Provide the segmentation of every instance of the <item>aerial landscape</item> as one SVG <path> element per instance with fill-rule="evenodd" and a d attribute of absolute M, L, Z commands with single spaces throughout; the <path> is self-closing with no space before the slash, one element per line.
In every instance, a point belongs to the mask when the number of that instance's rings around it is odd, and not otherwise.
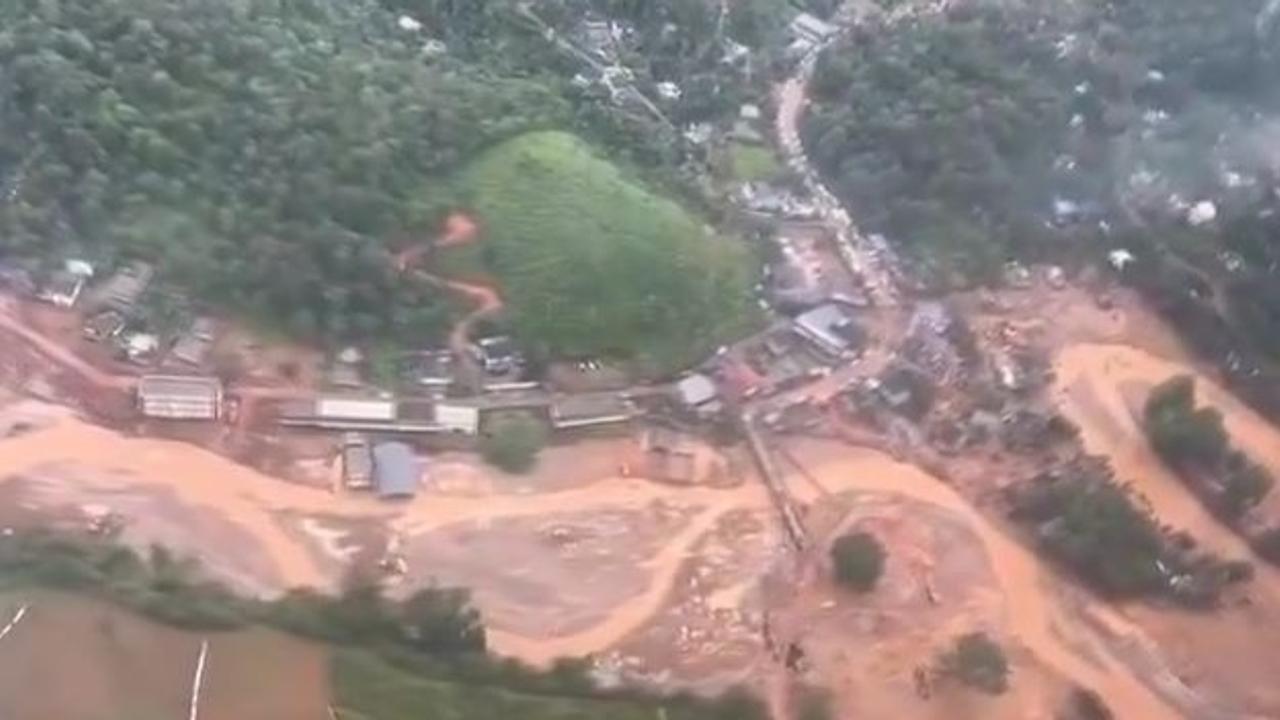
<path fill-rule="evenodd" d="M 1280 720 L 1280 713 L 1280 94 L 1280 0 L 323 0 L 0 0 L 0 717 L 4 720 L 880 720 Z"/>

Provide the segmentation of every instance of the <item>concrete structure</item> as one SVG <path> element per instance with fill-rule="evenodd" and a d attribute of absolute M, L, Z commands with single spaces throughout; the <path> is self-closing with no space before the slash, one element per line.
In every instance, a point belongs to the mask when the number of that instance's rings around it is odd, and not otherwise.
<path fill-rule="evenodd" d="M 841 306 L 833 303 L 828 303 L 815 308 L 797 317 L 795 323 L 796 332 L 829 356 L 839 357 L 859 348 L 865 338 L 863 332 Z"/>
<path fill-rule="evenodd" d="M 211 349 L 214 341 L 215 324 L 211 318 L 202 317 L 195 320 L 185 333 L 177 340 L 171 352 L 171 357 L 183 363 L 196 366 L 203 364 Z"/>
<path fill-rule="evenodd" d="M 563 430 L 618 424 L 628 422 L 635 415 L 634 410 L 630 403 L 612 394 L 606 393 L 573 395 L 553 400 L 550 413 L 553 428 Z"/>
<path fill-rule="evenodd" d="M 146 375 L 139 379 L 136 398 L 138 406 L 143 415 L 149 418 L 170 419 L 214 420 L 220 417 L 223 393 L 222 383 L 215 378 L 195 376 Z"/>
<path fill-rule="evenodd" d="M 443 401 L 436 404 L 434 410 L 434 420 L 443 432 L 462 434 L 473 436 L 479 434 L 480 412 L 477 406 Z"/>
<path fill-rule="evenodd" d="M 109 308 L 128 313 L 141 298 L 149 286 L 154 276 L 154 268 L 145 262 L 134 262 L 123 267 L 92 292 L 91 305 L 96 308 Z"/>
<path fill-rule="evenodd" d="M 336 395 L 283 403 L 278 410 L 278 421 L 282 426 L 328 430 L 374 432 L 425 433 L 441 432 L 442 428 L 435 420 L 433 403 L 426 400 L 404 400 Z"/>
<path fill-rule="evenodd" d="M 373 481 L 373 458 L 368 440 L 364 435 L 357 433 L 348 433 L 344 436 L 342 451 L 343 473 L 344 482 L 347 487 L 353 489 L 364 489 L 372 487 Z"/>
<path fill-rule="evenodd" d="M 678 382 L 675 389 L 680 402 L 686 407 L 700 412 L 711 413 L 717 412 L 720 408 L 717 389 L 711 378 L 699 373 L 694 373 Z"/>
<path fill-rule="evenodd" d="M 410 499 L 417 493 L 421 472 L 411 447 L 401 442 L 383 442 L 374 446 L 372 451 L 373 465 L 373 485 L 379 497 L 383 499 Z"/>

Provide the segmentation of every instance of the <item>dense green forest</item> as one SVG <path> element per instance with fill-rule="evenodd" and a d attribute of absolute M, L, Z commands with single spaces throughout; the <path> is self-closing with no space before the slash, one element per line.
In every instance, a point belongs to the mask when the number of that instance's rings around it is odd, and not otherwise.
<path fill-rule="evenodd" d="M 696 212 L 707 208 L 672 128 L 656 127 L 655 120 L 571 84 L 584 63 L 549 38 L 547 28 L 572 38 L 582 17 L 612 17 L 634 28 L 622 51 L 641 89 L 672 76 L 688 76 L 692 92 L 665 110 L 678 122 L 717 118 L 752 90 L 745 72 L 720 66 L 718 5 L 700 0 L 663 0 L 649 3 L 565 0 L 526 6 L 513 0 L 353 0 L 251 0 L 208 4 L 193 0 L 0 0 L 0 211 L 0 249 L 9 260 L 49 265 L 71 252 L 108 264 L 133 256 L 158 261 L 167 282 L 186 288 L 198 302 L 219 306 L 299 336 L 333 342 L 378 338 L 419 343 L 441 336 L 453 307 L 438 289 L 394 272 L 386 257 L 391 248 L 429 236 L 456 199 L 450 190 L 457 174 L 478 152 L 525 131 L 553 128 L 574 130 L 656 191 L 685 197 Z M 760 1 L 731 12 L 727 23 L 743 35 L 761 35 L 778 25 L 755 11 L 778 12 L 778 4 Z M 420 24 L 404 28 L 402 12 Z"/>
<path fill-rule="evenodd" d="M 814 108 L 805 127 L 806 144 L 838 194 L 853 206 L 861 223 L 896 240 L 919 265 L 925 279 L 950 284 L 992 279 L 1007 259 L 1047 257 L 1075 242 L 1091 240 L 1099 231 L 1095 221 L 1106 218 L 1110 227 L 1135 222 L 1173 194 L 1191 202 L 1216 190 L 1225 166 L 1248 177 L 1262 171 L 1254 145 L 1264 127 L 1256 114 L 1275 108 L 1274 76 L 1280 65 L 1264 0 L 1243 0 L 1220 6 L 1185 0 L 1128 0 L 1071 8 L 1029 3 L 1012 7 L 972 6 L 898 21 L 871 21 L 822 56 L 813 84 Z"/>
<path fill-rule="evenodd" d="M 1210 4 L 1193 0 L 1112 0 L 1071 6 L 1033 2 L 1007 6 L 965 7 L 897 22 L 872 21 L 823 55 L 815 75 L 813 108 L 804 130 L 806 144 L 825 176 L 867 231 L 882 232 L 904 252 L 915 275 L 937 288 L 994 280 L 1008 259 L 1105 263 L 1107 252 L 1123 248 L 1137 257 L 1122 276 L 1152 299 L 1198 350 L 1217 363 L 1244 398 L 1273 417 L 1280 417 L 1280 342 L 1280 277 L 1275 238 L 1280 232 L 1277 184 L 1280 50 L 1276 6 L 1263 0 Z M 1192 207 L 1207 204 L 1215 212 L 1192 223 Z"/>
<path fill-rule="evenodd" d="M 447 199 L 434 193 L 431 179 L 488 142 L 565 117 L 564 103 L 537 83 L 499 77 L 461 63 L 424 64 L 418 47 L 394 27 L 393 18 L 365 2 L 336 3 L 320 0 L 207 3 L 185 0 L 25 2 L 8 0 L 0 5 L 0 59 L 7 71 L 0 82 L 0 163 L 8 198 L 0 215 L 5 249 L 19 255 L 41 255 L 72 247 L 96 257 L 136 254 L 160 260 L 172 277 L 204 298 L 263 313 L 295 333 L 341 337 L 391 331 L 431 334 L 443 321 L 444 307 L 427 288 L 414 287 L 391 275 L 382 240 L 398 229 L 431 226 Z"/>

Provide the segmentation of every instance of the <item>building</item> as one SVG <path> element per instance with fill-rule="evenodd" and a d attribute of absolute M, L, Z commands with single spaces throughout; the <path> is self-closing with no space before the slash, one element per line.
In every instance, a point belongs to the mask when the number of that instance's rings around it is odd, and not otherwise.
<path fill-rule="evenodd" d="M 430 400 L 400 400 L 377 397 L 330 395 L 311 400 L 301 400 L 282 403 L 278 410 L 278 423 L 288 427 L 343 431 L 414 433 L 437 433 L 443 430 L 435 418 L 435 406 Z"/>
<path fill-rule="evenodd" d="M 128 313 L 147 290 L 154 276 L 154 268 L 146 262 L 133 262 L 120 269 L 92 292 L 91 304 L 96 308 L 109 308 Z"/>
<path fill-rule="evenodd" d="M 800 13 L 792 21 L 789 27 L 792 37 L 798 41 L 803 41 L 812 46 L 822 43 L 834 35 L 839 30 L 836 26 L 808 13 Z"/>
<path fill-rule="evenodd" d="M 410 499 L 417 493 L 421 473 L 417 460 L 410 446 L 400 442 L 381 442 L 372 448 L 372 468 L 374 489 L 381 499 Z"/>
<path fill-rule="evenodd" d="M 434 418 L 435 422 L 443 432 L 473 436 L 478 435 L 480 420 L 480 410 L 477 406 L 453 402 L 441 401 L 434 406 Z"/>
<path fill-rule="evenodd" d="M 796 318 L 794 327 L 798 334 L 829 356 L 841 357 L 860 348 L 865 340 L 865 334 L 841 306 L 833 303 L 827 303 L 802 314 Z"/>
<path fill-rule="evenodd" d="M 215 378 L 195 376 L 145 375 L 139 379 L 136 396 L 138 407 L 145 417 L 164 419 L 214 420 L 220 416 L 223 393 L 222 383 Z"/>
<path fill-rule="evenodd" d="M 202 317 L 195 320 L 188 330 L 181 335 L 174 345 L 170 356 L 180 362 L 195 366 L 203 364 L 213 346 L 215 327 L 212 318 Z"/>
<path fill-rule="evenodd" d="M 343 437 L 342 452 L 343 476 L 345 485 L 352 489 L 364 489 L 372 487 L 373 481 L 373 456 L 367 437 L 359 433 L 348 433 Z"/>
<path fill-rule="evenodd" d="M 629 402 L 610 393 L 572 395 L 554 400 L 551 406 L 550 413 L 552 425 L 556 430 L 563 430 L 619 424 L 628 422 L 634 415 L 634 410 Z"/>
<path fill-rule="evenodd" d="M 680 402 L 687 408 L 696 411 L 700 414 L 714 414 L 721 409 L 718 392 L 714 382 L 708 376 L 698 373 L 694 373 L 678 382 L 676 386 L 676 393 Z"/>

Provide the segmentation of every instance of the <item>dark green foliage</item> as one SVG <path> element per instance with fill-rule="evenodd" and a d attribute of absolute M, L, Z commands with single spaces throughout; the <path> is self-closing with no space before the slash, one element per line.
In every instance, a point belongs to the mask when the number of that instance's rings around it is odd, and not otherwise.
<path fill-rule="evenodd" d="M 1112 481 L 1108 472 L 1090 464 L 1070 467 L 1061 473 L 1038 477 L 1014 498 L 1014 516 L 1036 526 L 1041 541 L 1052 553 L 1101 590 L 1119 595 L 1139 595 L 1161 592 L 1167 585 L 1157 565 L 1165 556 L 1164 540 L 1154 519 L 1133 502 L 1125 490 Z"/>
<path fill-rule="evenodd" d="M 1194 381 L 1188 376 L 1177 376 L 1154 388 L 1147 400 L 1144 414 L 1146 431 L 1154 449 L 1199 490 L 1208 495 L 1216 511 L 1233 521 L 1240 519 L 1248 510 L 1262 501 L 1275 483 L 1268 471 L 1238 451 L 1232 449 L 1220 413 L 1214 408 L 1196 408 Z"/>
<path fill-rule="evenodd" d="M 1146 403 L 1144 414 L 1147 429 L 1154 447 L 1166 459 L 1175 463 L 1194 463 L 1201 467 L 1215 467 L 1223 460 L 1228 444 L 1221 413 L 1212 408 L 1195 408 L 1194 380 L 1188 376 L 1176 376 L 1153 389 Z"/>
<path fill-rule="evenodd" d="M 797 699 L 795 716 L 795 720 L 835 720 L 836 717 L 831 693 L 824 689 L 806 685 L 799 688 L 796 692 Z"/>
<path fill-rule="evenodd" d="M 546 442 L 547 434 L 545 426 L 537 420 L 525 414 L 509 414 L 497 418 L 488 424 L 480 440 L 480 451 L 485 460 L 496 467 L 511 473 L 522 473 L 532 469 L 536 463 L 538 454 Z"/>
<path fill-rule="evenodd" d="M 925 276 L 938 280 L 993 277 L 1018 243 L 1030 243 L 1045 234 L 1039 216 L 1053 197 L 1047 181 L 1037 180 L 1051 164 L 1072 112 L 1063 67 L 1034 17 L 981 11 L 959 21 L 930 18 L 897 22 L 891 28 L 871 23 L 822 56 L 813 85 L 817 102 L 804 128 L 806 145 L 838 195 L 850 203 L 861 225 L 886 234 L 910 252 Z"/>
<path fill-rule="evenodd" d="M 1280 527 L 1272 527 L 1261 534 L 1254 542 L 1254 548 L 1262 558 L 1273 564 L 1280 565 Z"/>
<path fill-rule="evenodd" d="M 1007 689 L 1010 671 L 1005 654 L 1001 647 L 984 633 L 977 632 L 960 636 L 951 648 L 939 656 L 937 663 L 938 673 L 953 677 L 966 685 L 992 695 L 1002 694 Z"/>
<path fill-rule="evenodd" d="M 187 628 L 216 630 L 237 627 L 245 622 L 252 604 L 237 598 L 220 585 L 198 578 L 194 561 L 176 558 L 162 547 L 154 546 L 146 562 L 126 547 L 90 543 L 46 532 L 27 532 L 0 539 L 0 583 L 18 585 L 31 584 L 101 596 L 165 623 Z"/>
<path fill-rule="evenodd" d="M 168 275 L 207 299 L 261 316 L 264 321 L 303 334 L 343 339 L 395 332 L 429 336 L 440 331 L 447 315 L 436 290 L 396 276 L 386 259 L 382 238 L 404 227 L 429 232 L 450 200 L 432 180 L 487 143 L 568 115 L 565 105 L 538 83 L 495 76 L 479 68 L 450 63 L 424 64 L 415 40 L 395 27 L 393 17 L 370 2 L 252 0 L 238 4 L 177 0 L 68 0 L 53 5 L 5 0 L 0 5 L 0 62 L 9 70 L 0 81 L 0 175 L 13 196 L 0 210 L 4 249 L 20 254 L 50 256 L 77 246 L 98 257 L 136 254 L 160 261 Z"/>
<path fill-rule="evenodd" d="M 470 592 L 464 589 L 446 589 L 428 588 L 416 592 L 403 602 L 400 609 L 403 632 L 412 647 L 431 654 L 452 655 L 475 653 L 484 653 L 486 648 L 485 631 L 478 611 L 471 605 Z"/>
<path fill-rule="evenodd" d="M 1228 456 L 1222 471 L 1223 478 L 1222 482 L 1221 501 L 1224 511 L 1228 517 L 1237 518 L 1242 516 L 1250 509 L 1258 505 L 1272 489 L 1274 480 L 1269 471 L 1250 460 L 1241 453 L 1233 451 Z"/>
<path fill-rule="evenodd" d="M 560 689 L 547 681 L 547 676 L 539 676 L 524 670 L 500 680 L 480 674 L 442 673 L 411 667 L 399 662 L 391 664 L 371 654 L 355 651 L 338 652 L 333 664 L 333 684 L 338 704 L 343 708 L 377 720 L 418 720 L 425 718 L 552 720 L 652 720 L 659 717 L 669 720 L 764 720 L 768 716 L 759 702 L 742 692 L 732 692 L 718 699 L 679 696 L 666 698 L 633 691 L 603 691 L 584 685 Z"/>
<path fill-rule="evenodd" d="M 1074 687 L 1070 694 L 1065 712 L 1059 716 L 1061 720 L 1113 720 L 1115 716 L 1107 706 L 1100 695 L 1094 691 L 1083 687 Z"/>
<path fill-rule="evenodd" d="M 884 570 L 885 550 L 879 541 L 870 533 L 859 531 L 840 536 L 834 543 L 830 551 L 836 581 L 841 585 L 858 592 L 868 592 L 874 588 Z"/>

